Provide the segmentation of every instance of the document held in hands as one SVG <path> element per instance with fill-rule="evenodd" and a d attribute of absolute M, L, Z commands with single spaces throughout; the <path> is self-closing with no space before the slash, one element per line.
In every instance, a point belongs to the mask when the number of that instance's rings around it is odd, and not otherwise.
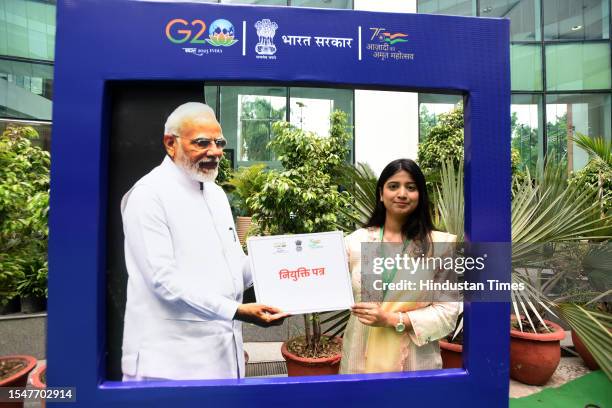
<path fill-rule="evenodd" d="M 285 312 L 296 314 L 349 309 L 354 302 L 348 266 L 347 256 L 342 232 L 337 231 L 319 233 L 254 237 L 247 239 L 247 244 L 252 271 L 257 302 L 279 308 Z"/>

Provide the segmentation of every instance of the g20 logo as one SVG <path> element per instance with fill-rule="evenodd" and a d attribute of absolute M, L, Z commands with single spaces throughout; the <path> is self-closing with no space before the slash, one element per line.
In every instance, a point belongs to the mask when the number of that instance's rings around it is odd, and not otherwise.
<path fill-rule="evenodd" d="M 206 25 L 203 21 L 198 19 L 194 20 L 190 23 L 183 19 L 177 18 L 168 22 L 165 29 L 166 37 L 172 42 L 178 44 L 188 42 L 195 44 L 204 44 L 206 41 L 200 38 L 206 29 Z M 192 37 L 194 30 L 198 25 L 200 28 L 198 32 Z M 175 37 L 176 33 L 177 34 L 183 37 L 177 38 Z M 176 31 L 173 29 L 178 25 Z"/>
<path fill-rule="evenodd" d="M 165 33 L 167 37 L 172 43 L 179 44 L 184 43 L 188 41 L 192 44 L 202 44 L 207 43 L 216 47 L 221 46 L 228 47 L 239 41 L 235 37 L 235 30 L 233 25 L 230 21 L 223 19 L 218 19 L 212 22 L 209 29 L 209 39 L 203 39 L 201 37 L 206 31 L 206 24 L 201 19 L 196 19 L 190 22 L 184 19 L 176 18 L 168 22 L 165 28 Z"/>

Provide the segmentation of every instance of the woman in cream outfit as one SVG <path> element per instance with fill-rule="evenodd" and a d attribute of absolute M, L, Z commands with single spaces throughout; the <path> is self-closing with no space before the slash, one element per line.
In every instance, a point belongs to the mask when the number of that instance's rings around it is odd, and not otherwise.
<path fill-rule="evenodd" d="M 365 227 L 353 232 L 346 239 L 353 290 L 356 302 L 352 309 L 343 340 L 343 351 L 340 369 L 340 374 L 369 373 L 440 369 L 442 365 L 438 340 L 446 336 L 454 329 L 461 306 L 460 302 L 408 301 L 405 292 L 388 290 L 383 302 L 361 302 L 361 243 L 368 242 L 403 243 L 403 249 L 412 255 L 418 250 L 424 250 L 431 257 L 452 256 L 456 236 L 433 230 L 424 176 L 416 163 L 408 159 L 399 159 L 388 164 L 382 172 L 377 183 L 377 206 Z M 432 276 L 441 271 L 431 271 Z"/>

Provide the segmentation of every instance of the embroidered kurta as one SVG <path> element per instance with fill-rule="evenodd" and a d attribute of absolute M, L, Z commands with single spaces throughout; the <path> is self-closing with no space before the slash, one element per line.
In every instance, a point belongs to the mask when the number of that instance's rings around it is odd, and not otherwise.
<path fill-rule="evenodd" d="M 192 179 L 166 156 L 162 164 L 140 179 L 122 199 L 121 207 L 125 240 L 125 257 L 128 274 L 127 297 L 123 342 L 122 371 L 129 376 L 175 379 L 196 379 L 235 378 L 244 376 L 244 363 L 241 322 L 232 319 L 241 301 L 244 289 L 252 284 L 249 264 L 236 236 L 234 223 L 228 201 L 222 189 L 213 183 L 200 183 Z"/>
<path fill-rule="evenodd" d="M 435 369 L 442 369 L 442 364 L 438 340 L 448 335 L 454 329 L 462 304 L 457 302 L 427 302 L 426 306 L 406 312 L 412 324 L 411 328 L 402 333 L 397 333 L 394 328 L 384 328 L 378 330 L 387 330 L 389 337 L 398 336 L 397 341 L 388 341 L 390 348 L 368 352 L 368 339 L 371 339 L 371 327 L 363 324 L 353 315 L 349 318 L 343 339 L 343 350 L 340 370 L 340 374 L 392 371 L 409 371 Z M 379 228 L 358 229 L 345 238 L 348 254 L 349 266 L 355 302 L 361 302 L 361 242 L 380 242 Z M 433 230 L 431 237 L 435 244 L 433 256 L 452 256 L 452 244 L 457 238 L 453 235 Z M 384 355 L 385 364 L 380 364 L 376 361 L 367 361 L 367 356 L 381 356 L 381 351 Z M 450 245 L 439 245 L 446 242 Z"/>

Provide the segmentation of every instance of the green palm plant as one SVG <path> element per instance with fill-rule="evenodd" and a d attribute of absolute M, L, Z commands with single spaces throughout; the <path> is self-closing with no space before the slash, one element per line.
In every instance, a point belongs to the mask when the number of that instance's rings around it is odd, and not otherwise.
<path fill-rule="evenodd" d="M 580 182 L 585 183 L 598 192 L 597 197 L 600 204 L 600 212 L 603 217 L 612 207 L 610 201 L 612 194 L 610 191 L 612 168 L 612 141 L 606 141 L 603 137 L 591 138 L 583 134 L 577 133 L 574 138 L 575 143 L 588 153 L 592 157 L 586 167 L 576 174 L 573 182 Z M 588 180 L 591 178 L 590 173 L 595 180 Z"/>
<path fill-rule="evenodd" d="M 578 145 L 596 160 L 600 161 L 606 165 L 608 169 L 612 168 L 612 141 L 607 141 L 601 137 L 591 138 L 578 132 L 574 137 L 574 142 Z"/>
<path fill-rule="evenodd" d="M 554 258 L 560 255 L 554 251 L 559 242 L 574 243 L 584 240 L 601 240 L 609 238 L 612 216 L 600 217 L 598 203 L 592 191 L 581 189 L 567 182 L 563 168 L 549 163 L 538 168 L 537 174 L 532 178 L 528 171 L 526 177 L 515 176 L 513 180 L 513 190 L 511 220 L 512 230 L 512 283 L 524 283 L 526 290 L 511 292 L 512 305 L 519 327 L 523 331 L 520 315 L 526 316 L 531 330 L 536 331 L 537 322 L 546 327 L 542 315 L 546 311 L 565 320 L 581 337 L 589 350 L 611 350 L 612 338 L 608 330 L 612 325 L 612 315 L 605 312 L 596 312 L 570 302 L 572 298 L 555 296 L 553 290 L 556 284 L 564 280 L 578 280 L 577 272 L 580 268 L 557 268 L 552 275 L 545 275 L 540 264 L 543 258 Z M 594 356 L 608 376 L 612 378 L 612 363 L 609 356 L 605 359 L 600 351 L 595 351 Z M 610 295 L 612 291 L 581 293 L 582 297 L 592 297 L 591 302 Z M 463 201 L 462 194 L 457 193 L 458 188 L 450 199 Z"/>
<path fill-rule="evenodd" d="M 370 166 L 364 163 L 357 163 L 355 166 L 344 162 L 340 167 L 336 184 L 342 186 L 349 194 L 350 198 L 340 210 L 341 216 L 337 224 L 337 228 L 347 233 L 354 231 L 356 227 L 359 227 L 367 222 L 375 207 L 377 198 L 376 195 L 376 188 L 377 178 Z"/>
<path fill-rule="evenodd" d="M 457 168 L 454 167 L 453 161 L 449 160 L 442 163 L 440 184 L 436 186 L 437 196 L 435 203 L 435 211 L 438 216 L 439 220 L 437 224 L 438 229 L 448 232 L 457 236 L 457 242 L 463 242 L 464 236 L 464 210 L 463 187 L 464 180 L 463 165 L 463 160 L 460 160 Z"/>
<path fill-rule="evenodd" d="M 575 270 L 566 268 L 555 272 L 552 277 L 547 277 L 537 265 L 537 261 L 543 259 L 542 247 L 555 242 L 576 242 L 582 240 L 600 240 L 610 237 L 611 217 L 600 217 L 597 203 L 592 192 L 568 184 L 563 169 L 550 163 L 545 166 L 540 165 L 534 178 L 527 172 L 526 176 L 516 175 L 513 180 L 512 223 L 512 265 L 521 265 L 513 268 L 512 281 L 525 283 L 526 291 L 512 291 L 513 308 L 516 315 L 525 315 L 534 331 L 538 321 L 544 323 L 542 316 L 544 310 L 565 320 L 581 337 L 590 350 L 600 350 L 592 353 L 609 376 L 612 371 L 612 365 L 608 356 L 612 341 L 607 330 L 612 324 L 612 316 L 604 311 L 595 311 L 575 303 L 568 303 L 572 298 L 551 297 L 555 284 L 565 279 L 576 279 Z M 441 181 L 437 191 L 436 210 L 439 220 L 437 227 L 462 237 L 464 213 L 463 180 L 464 175 L 462 165 L 457 170 L 452 162 L 441 165 Z M 348 191 L 354 198 L 349 209 L 354 211 L 353 224 L 345 225 L 343 230 L 352 231 L 355 223 L 362 224 L 365 214 L 369 214 L 375 202 L 372 197 L 358 192 L 375 190 L 375 180 L 369 180 L 357 169 L 345 173 L 359 181 L 346 185 Z M 582 293 L 595 302 L 611 292 L 601 293 L 606 287 L 605 283 L 598 292 Z M 347 315 L 335 315 L 328 320 L 338 319 L 333 329 L 342 330 Z M 583 259 L 609 259 L 597 253 Z M 455 336 L 462 330 L 461 320 L 455 332 Z"/>

